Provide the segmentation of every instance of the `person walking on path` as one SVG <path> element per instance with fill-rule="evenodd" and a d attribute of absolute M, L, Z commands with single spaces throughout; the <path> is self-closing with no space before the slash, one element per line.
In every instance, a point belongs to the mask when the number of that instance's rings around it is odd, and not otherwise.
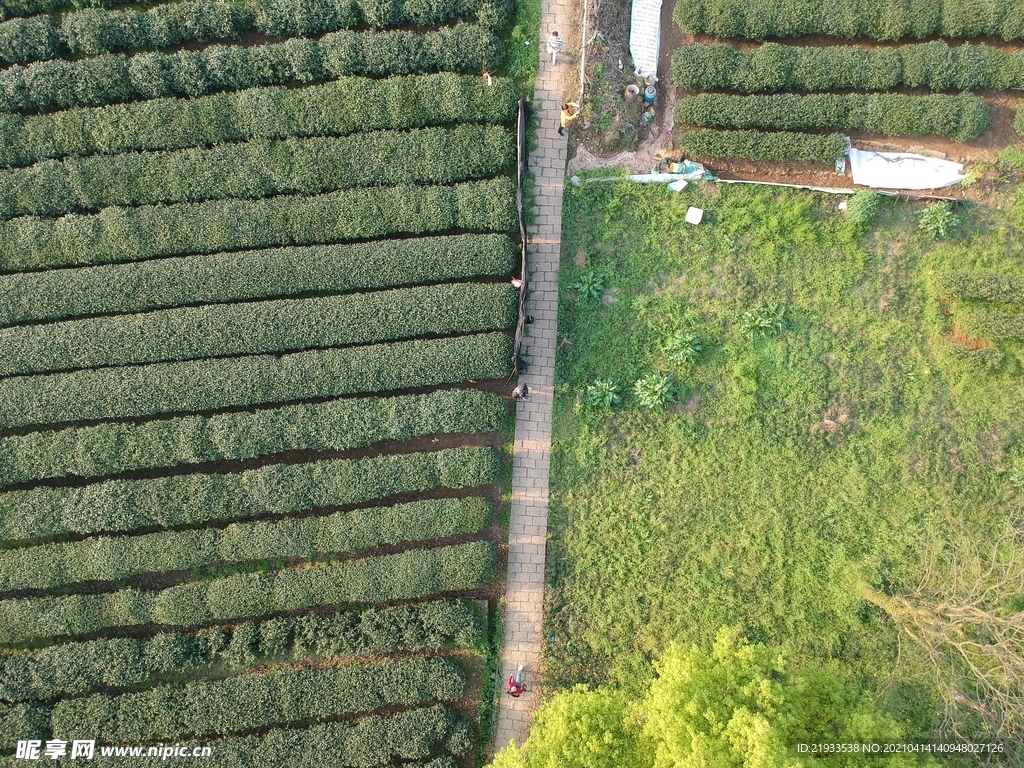
<path fill-rule="evenodd" d="M 551 56 L 552 63 L 553 65 L 557 64 L 557 55 L 564 50 L 564 43 L 559 36 L 557 31 L 553 31 L 547 41 L 547 51 Z"/>
<path fill-rule="evenodd" d="M 560 123 L 558 130 L 559 136 L 564 136 L 564 129 L 569 127 L 572 121 L 578 117 L 579 113 L 579 104 L 574 102 L 568 102 L 563 104 L 561 108 Z"/>

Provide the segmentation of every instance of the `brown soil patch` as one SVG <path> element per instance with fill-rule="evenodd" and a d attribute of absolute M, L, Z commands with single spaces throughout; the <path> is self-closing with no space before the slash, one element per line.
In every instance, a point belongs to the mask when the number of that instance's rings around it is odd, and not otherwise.
<path fill-rule="evenodd" d="M 968 349 L 973 350 L 983 349 L 991 346 L 990 342 L 986 340 L 973 338 L 968 335 L 958 326 L 954 323 L 952 326 L 952 332 L 949 336 L 943 337 L 946 341 L 960 345 Z"/>

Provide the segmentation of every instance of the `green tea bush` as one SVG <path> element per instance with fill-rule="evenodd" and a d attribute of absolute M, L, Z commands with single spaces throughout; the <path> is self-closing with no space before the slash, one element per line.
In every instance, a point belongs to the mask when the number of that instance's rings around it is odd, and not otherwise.
<path fill-rule="evenodd" d="M 990 301 L 1024 306 L 1024 277 L 997 273 L 952 271 L 939 273 L 935 280 L 936 288 L 941 295 L 957 299 L 976 301 Z"/>
<path fill-rule="evenodd" d="M 937 95 L 909 96 L 894 94 L 842 94 L 735 96 L 720 94 L 703 94 L 679 99 L 674 114 L 675 124 L 685 126 L 790 130 L 839 128 L 864 130 L 892 135 L 913 135 L 932 134 L 945 136 L 957 142 L 969 142 L 978 137 L 988 125 L 988 109 L 982 97 L 967 93 L 956 96 Z"/>
<path fill-rule="evenodd" d="M 491 514 L 485 499 L 474 498 L 431 500 L 386 507 L 375 507 L 325 516 L 231 524 L 227 528 L 160 532 L 138 536 L 102 537 L 0 551 L 0 591 L 54 588 L 85 581 L 117 581 L 145 573 L 188 570 L 224 562 L 245 562 L 287 557 L 311 558 L 320 553 L 351 553 L 387 545 L 442 538 L 480 532 L 488 523 Z"/>
<path fill-rule="evenodd" d="M 97 738 L 106 742 L 169 739 L 187 735 L 217 735 L 234 733 L 277 723 L 370 711 L 395 704 L 412 705 L 433 701 L 452 702 L 461 697 L 466 680 L 457 662 L 444 658 L 386 660 L 369 665 L 350 665 L 321 669 L 287 669 L 262 675 L 190 683 L 180 686 L 163 686 L 149 691 L 112 696 L 100 695 L 62 701 L 53 706 L 52 729 L 63 738 Z"/>
<path fill-rule="evenodd" d="M 89 634 L 104 629 L 154 623 L 182 627 L 195 627 L 221 620 L 233 620 L 324 605 L 351 603 L 374 603 L 422 598 L 447 592 L 480 589 L 494 577 L 496 552 L 492 543 L 480 541 L 447 547 L 412 550 L 405 553 L 367 558 L 336 565 L 232 576 L 205 582 L 191 582 L 149 593 L 126 588 L 113 593 L 5 600 L 0 603 L 0 643 L 21 644 L 51 638 Z"/>
<path fill-rule="evenodd" d="M 1018 105 L 1017 111 L 1012 126 L 1016 133 L 1024 138 L 1024 103 Z"/>
<path fill-rule="evenodd" d="M 359 393 L 370 393 L 478 379 L 506 378 L 511 371 L 512 341 L 504 332 L 461 337 L 407 341 L 368 346 L 224 359 L 188 361 L 4 379 L 0 379 L 0 428 L 58 424 L 73 421 L 133 417 L 275 403 Z"/>
<path fill-rule="evenodd" d="M 475 73 L 483 60 L 499 64 L 502 57 L 502 44 L 493 34 L 478 25 L 461 24 L 423 33 L 401 30 L 329 33 L 319 40 L 291 39 L 281 43 L 252 46 L 211 46 L 198 51 L 152 52 L 134 55 L 106 54 L 87 59 L 42 61 L 25 66 L 16 65 L 0 72 L 0 111 L 49 111 L 174 96 L 196 97 L 221 91 L 282 84 L 301 84 L 354 75 L 387 76 L 445 71 Z"/>
<path fill-rule="evenodd" d="M 297 450 L 346 450 L 388 440 L 402 440 L 435 433 L 474 433 L 500 430 L 508 408 L 499 396 L 475 390 L 446 390 L 424 395 L 383 398 L 347 398 L 315 403 L 204 416 L 189 416 L 140 422 L 118 422 L 0 438 L 0 485 L 71 476 L 91 478 L 134 470 L 198 463 L 246 459 Z"/>
<path fill-rule="evenodd" d="M 737 37 L 760 40 L 775 36 L 825 35 L 844 38 L 865 37 L 881 40 L 896 40 L 906 37 L 924 38 L 934 35 L 956 38 L 969 38 L 981 35 L 997 36 L 1009 41 L 1024 38 L 1024 8 L 1015 0 L 946 0 L 940 4 L 932 0 L 894 0 L 884 3 L 866 3 L 861 0 L 840 0 L 826 4 L 811 0 L 695 0 L 695 2 L 677 4 L 673 17 L 685 31 L 725 38 Z"/>
<path fill-rule="evenodd" d="M 702 130 L 683 133 L 679 141 L 679 149 L 690 157 L 734 157 L 755 160 L 787 161 L 794 160 L 831 164 L 845 153 L 846 146 L 841 134 L 819 135 L 783 132 L 728 131 Z"/>
<path fill-rule="evenodd" d="M 340 612 L 326 615 L 310 614 L 237 624 L 234 629 L 212 627 L 192 634 L 163 632 L 149 638 L 114 638 L 56 645 L 21 654 L 0 655 L 0 701 L 41 701 L 91 692 L 101 687 L 114 690 L 154 684 L 163 676 L 185 673 L 193 677 L 216 673 L 217 665 L 226 661 L 228 650 L 243 629 L 248 627 L 257 662 L 326 657 L 381 655 L 404 649 L 414 651 L 448 648 L 476 649 L 484 636 L 480 609 L 468 600 L 448 600 Z"/>
<path fill-rule="evenodd" d="M 283 194 L 312 194 L 343 189 L 419 183 L 446 184 L 493 176 L 511 167 L 515 157 L 514 137 L 507 129 L 496 126 L 461 125 L 453 128 L 429 128 L 406 132 L 392 131 L 370 132 L 337 138 L 310 138 L 273 141 L 260 140 L 201 149 L 49 160 L 24 168 L 0 172 L 0 220 L 23 216 L 55 216 L 116 206 L 130 206 L 236 198 L 259 198 Z"/>
<path fill-rule="evenodd" d="M 659 372 L 655 372 L 635 382 L 634 392 L 640 405 L 644 408 L 656 412 L 662 412 L 666 406 L 677 401 L 678 397 L 678 390 L 671 378 Z"/>
<path fill-rule="evenodd" d="M 993 347 L 973 349 L 954 343 L 944 343 L 942 347 L 942 354 L 951 363 L 965 368 L 970 371 L 979 372 L 995 372 L 1001 368 L 1005 359 L 1005 353 Z"/>
<path fill-rule="evenodd" d="M 49 734 L 50 707 L 21 704 L 11 705 L 0 703 L 0 738 L 8 745 L 14 745 L 17 741 L 28 738 L 39 738 Z"/>
<path fill-rule="evenodd" d="M 382 129 L 398 129 L 473 122 L 508 123 L 514 118 L 517 97 L 514 84 L 506 78 L 495 78 L 491 87 L 482 78 L 445 73 L 376 79 L 352 77 L 303 88 L 266 87 L 189 99 L 164 99 L 30 116 L 0 113 L 0 165 L 26 165 L 45 158 L 99 154 L 119 154 L 130 151 L 179 149 L 258 139 L 340 135 Z"/>
<path fill-rule="evenodd" d="M 369 344 L 427 335 L 460 334 L 506 329 L 515 325 L 517 310 L 516 292 L 508 285 L 499 283 L 454 283 L 334 296 L 179 308 L 145 313 L 0 329 L 0 375 L 25 374 L 169 361 Z"/>
<path fill-rule="evenodd" d="M 308 244 L 457 230 L 484 232 L 510 232 L 516 225 L 513 183 L 507 178 L 446 186 L 403 186 L 348 190 L 315 196 L 280 197 L 257 200 L 233 200 L 131 208 L 107 208 L 91 216 L 67 216 L 60 219 L 22 218 L 0 223 L 0 270 L 7 271 L 136 260 L 173 255 L 212 252 L 264 246 Z"/>
<path fill-rule="evenodd" d="M 1024 86 L 1024 52 L 1003 50 L 992 46 L 968 44 L 952 47 L 941 40 L 890 48 L 866 49 L 855 46 L 789 46 L 773 43 L 742 51 L 724 43 L 683 45 L 673 53 L 672 76 L 675 84 L 688 90 L 725 89 L 748 93 L 766 91 L 827 91 L 845 89 L 876 91 L 889 90 L 899 86 L 926 87 L 936 91 L 952 90 L 1005 89 Z"/>
<path fill-rule="evenodd" d="M 1024 340 L 1024 314 L 1014 314 L 981 309 L 973 309 L 969 311 L 962 311 L 957 314 L 958 322 L 967 333 L 975 337 L 990 340 Z"/>
<path fill-rule="evenodd" d="M 36 14 L 49 13 L 68 5 L 78 8 L 95 7 L 107 7 L 112 4 L 112 0 L 73 0 L 69 3 L 65 0 L 1 0 L 0 5 L 0 21 L 15 17 L 30 16 Z"/>
<path fill-rule="evenodd" d="M 474 487 L 495 482 L 498 470 L 497 458 L 491 449 L 475 448 L 377 457 L 359 460 L 327 460 L 301 464 L 276 464 L 233 474 L 192 474 L 140 480 L 115 480 L 78 488 L 44 488 L 0 494 L 0 537 L 4 540 L 21 540 L 68 533 L 88 534 L 131 531 L 142 528 L 169 527 L 235 520 L 364 502 L 408 492 L 419 492 L 438 487 Z"/>
<path fill-rule="evenodd" d="M 385 288 L 422 283 L 511 274 L 518 260 L 515 246 L 506 235 L 461 235 L 378 241 L 368 243 L 282 248 L 195 256 L 185 259 L 159 260 L 71 269 L 0 275 L 0 327 L 39 320 L 58 320 L 80 316 L 140 312 L 194 303 L 212 303 L 299 295 L 308 292 L 340 292 Z"/>

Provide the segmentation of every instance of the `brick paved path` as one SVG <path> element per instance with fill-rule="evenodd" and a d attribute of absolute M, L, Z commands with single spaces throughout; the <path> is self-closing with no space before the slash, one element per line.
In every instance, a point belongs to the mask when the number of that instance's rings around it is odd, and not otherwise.
<path fill-rule="evenodd" d="M 571 69 L 568 58 L 561 56 L 554 67 L 545 51 L 547 36 L 555 29 L 566 39 L 570 33 L 568 0 L 543 0 L 540 42 L 540 70 L 531 107 L 536 111 L 536 146 L 528 161 L 535 180 L 534 224 L 528 228 L 529 291 L 526 310 L 535 318 L 524 341 L 523 354 L 531 366 L 519 379 L 533 387 L 528 401 L 518 404 L 514 449 L 511 515 L 501 683 L 502 693 L 494 747 L 506 747 L 511 739 L 521 745 L 528 734 L 531 713 L 537 705 L 536 686 L 543 642 L 542 629 L 549 477 L 562 197 L 567 148 L 566 139 L 556 134 L 563 100 L 562 83 Z M 528 691 L 517 700 L 504 693 L 505 682 L 523 663 Z"/>

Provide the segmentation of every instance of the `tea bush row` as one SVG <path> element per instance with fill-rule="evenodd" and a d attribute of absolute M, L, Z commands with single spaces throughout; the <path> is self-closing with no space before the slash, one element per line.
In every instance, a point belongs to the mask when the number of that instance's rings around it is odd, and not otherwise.
<path fill-rule="evenodd" d="M 743 92 L 778 91 L 828 91 L 844 89 L 882 91 L 900 87 L 926 87 L 936 91 L 949 90 L 1006 89 L 1024 86 L 1024 52 L 1003 50 L 992 46 L 967 44 L 951 47 L 941 40 L 888 48 L 866 49 L 854 46 L 787 46 L 772 42 L 743 51 L 723 43 L 683 45 L 672 54 L 672 76 L 675 85 L 690 90 L 728 89 Z"/>
<path fill-rule="evenodd" d="M 0 485 L 71 476 L 93 478 L 134 470 L 253 458 L 295 450 L 348 450 L 388 440 L 403 440 L 436 433 L 474 433 L 500 430 L 507 410 L 499 396 L 475 390 L 446 390 L 423 395 L 382 398 L 337 399 L 325 402 L 203 416 L 188 416 L 135 423 L 121 422 L 0 438 Z"/>
<path fill-rule="evenodd" d="M 66 5 L 70 5 L 76 8 L 99 7 L 107 7 L 112 4 L 112 0 L 57 0 L 0 0 L 0 20 L 16 17 L 27 16 L 35 14 L 52 12 Z"/>
<path fill-rule="evenodd" d="M 967 312 L 962 311 L 957 314 L 957 318 L 962 328 L 969 334 L 975 337 L 990 340 L 1024 340 L 1024 314 L 1015 314 L 979 309 L 973 309 Z"/>
<path fill-rule="evenodd" d="M 758 160 L 786 161 L 795 160 L 831 164 L 845 153 L 845 142 L 840 134 L 817 135 L 798 133 L 778 132 L 701 130 L 684 133 L 679 140 L 680 150 L 689 156 L 700 157 L 731 157 Z"/>
<path fill-rule="evenodd" d="M 80 60 L 53 60 L 13 66 L 0 72 L 0 111 L 50 111 L 75 107 L 96 106 L 172 96 L 197 97 L 215 92 L 281 84 L 303 84 L 354 75 L 387 76 L 445 71 L 476 73 L 484 60 L 494 67 L 501 63 L 503 48 L 497 37 L 481 26 L 463 23 L 424 33 L 402 30 L 330 33 L 319 40 L 293 38 L 284 42 L 250 46 L 211 46 L 198 51 L 150 52 L 133 55 L 107 54 Z"/>
<path fill-rule="evenodd" d="M 344 611 L 326 615 L 313 614 L 243 622 L 231 627 L 213 627 L 195 632 L 162 632 L 150 638 L 116 638 L 55 645 L 25 653 L 0 656 L 0 700 L 8 702 L 48 700 L 91 692 L 102 687 L 114 690 L 155 684 L 168 676 L 218 674 L 218 668 L 241 669 L 272 661 L 388 654 L 399 650 L 434 651 L 444 648 L 475 649 L 484 639 L 480 609 L 470 601 L 449 599 L 413 604 Z"/>
<path fill-rule="evenodd" d="M 63 739 L 92 738 L 106 742 L 146 742 L 183 736 L 220 735 L 237 733 L 272 724 L 372 711 L 385 706 L 457 701 L 465 688 L 465 675 L 455 661 L 445 658 L 412 658 L 318 669 L 288 669 L 256 676 L 194 682 L 179 686 L 164 686 L 144 692 L 116 695 L 98 695 L 61 701 L 52 708 L 52 730 Z"/>
<path fill-rule="evenodd" d="M 343 189 L 419 183 L 447 184 L 490 177 L 510 168 L 515 156 L 514 136 L 506 129 L 498 126 L 461 125 L 453 128 L 429 128 L 410 131 L 367 132 L 338 138 L 306 138 L 271 141 L 259 140 L 204 149 L 46 160 L 28 167 L 0 172 L 0 219 L 28 216 L 52 217 L 116 206 L 133 206 L 237 198 L 259 198 L 285 194 L 312 194 Z"/>
<path fill-rule="evenodd" d="M 221 529 L 166 531 L 136 536 L 101 537 L 0 551 L 0 591 L 56 588 L 87 581 L 118 581 L 142 574 L 167 571 L 184 571 L 221 563 L 244 562 L 293 557 L 311 558 L 320 553 L 353 553 L 387 545 L 446 538 L 462 534 L 477 533 L 487 525 L 491 514 L 486 501 L 478 496 L 462 499 L 428 500 L 386 507 L 376 507 L 305 518 L 236 523 Z"/>
<path fill-rule="evenodd" d="M 969 142 L 978 137 L 988 125 L 989 111 L 983 99 L 973 94 L 914 96 L 894 94 L 819 94 L 800 96 L 788 94 L 774 95 L 734 96 L 707 93 L 679 99 L 674 114 L 676 125 L 749 129 L 813 130 L 831 128 L 865 130 L 895 136 L 934 134 L 944 136 L 958 142 Z"/>
<path fill-rule="evenodd" d="M 423 283 L 512 274 L 517 262 L 516 247 L 506 235 L 470 234 L 335 245 L 290 247 L 80 268 L 0 275 L 0 327 L 29 322 L 60 320 L 80 316 L 140 312 L 195 303 L 211 303 L 301 295 L 308 292 L 338 292 L 378 289 Z"/>
<path fill-rule="evenodd" d="M 20 645 L 45 639 L 84 635 L 111 628 L 156 624 L 183 627 L 196 627 L 219 621 L 242 619 L 322 605 L 367 604 L 422 598 L 455 591 L 479 590 L 494 577 L 496 550 L 491 542 L 478 541 L 465 544 L 372 557 L 344 563 L 294 570 L 238 575 L 207 581 L 195 581 L 148 593 L 128 588 L 113 593 L 5 600 L 0 603 L 0 644 Z"/>
<path fill-rule="evenodd" d="M 0 379 L 0 429 L 81 421 L 140 417 L 168 413 L 185 413 L 363 393 L 376 393 L 478 379 L 506 378 L 511 371 L 512 341 L 504 332 L 460 337 L 407 341 L 367 346 L 236 358 L 178 362 Z"/>
<path fill-rule="evenodd" d="M 424 27 L 436 26 L 452 19 L 478 16 L 482 23 L 495 27 L 504 25 L 509 8 L 506 3 L 485 3 L 480 0 L 402 0 L 386 3 L 358 0 L 256 0 L 242 4 L 225 0 L 184 0 L 161 4 L 147 10 L 121 9 L 84 9 L 63 14 L 60 18 L 44 15 L 13 19 L 0 23 L 0 61 L 13 63 L 70 56 L 91 56 L 122 49 L 135 50 L 176 46 L 186 42 L 238 38 L 251 31 L 282 37 L 309 36 L 334 30 L 360 27 L 379 28 L 404 25 Z"/>
<path fill-rule="evenodd" d="M 164 99 L 94 108 L 83 108 L 36 116 L 0 114 L 0 166 L 30 164 L 44 158 L 151 150 L 171 150 L 258 139 L 340 135 L 383 129 L 399 129 L 474 122 L 498 124 L 512 122 L 516 106 L 515 84 L 504 78 L 494 78 L 491 87 L 481 78 L 448 73 L 377 79 L 353 77 L 298 89 L 272 86 L 190 99 Z"/>
<path fill-rule="evenodd" d="M 477 232 L 510 232 L 516 226 L 514 188 L 510 179 L 501 178 L 446 186 L 419 186 L 407 184 L 391 187 L 348 190 L 313 196 L 292 196 L 253 200 L 224 200 L 131 208 L 109 207 L 94 215 L 69 215 L 56 220 L 29 216 L 0 223 L 0 270 L 10 271 L 149 259 L 157 257 L 282 245 L 301 245 L 386 237 L 398 234 L 442 233 L 458 230 Z"/>
<path fill-rule="evenodd" d="M 27 374 L 239 355 L 247 355 L 384 342 L 427 335 L 463 334 L 506 329 L 515 324 L 517 308 L 516 293 L 507 283 L 452 283 L 336 296 L 211 305 L 0 329 L 0 375 Z"/>
<path fill-rule="evenodd" d="M 190 474 L 151 479 L 114 480 L 76 488 L 44 488 L 0 494 L 0 536 L 4 540 L 22 540 L 69 533 L 84 534 L 133 531 L 140 529 L 214 523 L 383 499 L 400 493 L 417 492 L 439 487 L 473 487 L 496 482 L 499 460 L 490 448 L 467 448 L 425 453 L 391 455 L 357 460 L 326 460 L 302 464 L 275 464 L 232 474 Z"/>
<path fill-rule="evenodd" d="M 990 301 L 1024 306 L 1024 277 L 997 273 L 971 272 L 943 272 L 936 276 L 936 289 L 944 296 L 957 299 L 976 301 Z"/>
<path fill-rule="evenodd" d="M 956 38 L 970 38 L 982 35 L 997 36 L 1009 41 L 1024 38 L 1024 3 L 1018 0 L 897 0 L 881 3 L 876 0 L 837 0 L 828 4 L 815 0 L 695 0 L 675 5 L 674 18 L 685 31 L 725 38 L 744 38 L 762 40 L 768 37 L 823 35 L 848 38 L 865 37 L 881 40 L 896 40 L 907 37 L 922 38 L 933 36 Z"/>

